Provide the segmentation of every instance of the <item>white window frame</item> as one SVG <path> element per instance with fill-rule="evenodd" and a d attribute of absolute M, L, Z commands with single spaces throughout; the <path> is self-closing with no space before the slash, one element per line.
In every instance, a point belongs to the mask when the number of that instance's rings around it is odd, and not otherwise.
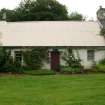
<path fill-rule="evenodd" d="M 95 59 L 95 50 L 87 50 L 87 61 L 94 61 Z"/>
<path fill-rule="evenodd" d="M 14 57 L 17 62 L 18 60 L 19 59 L 21 60 L 18 62 L 22 63 L 22 51 L 14 51 L 14 55 L 16 55 Z"/>

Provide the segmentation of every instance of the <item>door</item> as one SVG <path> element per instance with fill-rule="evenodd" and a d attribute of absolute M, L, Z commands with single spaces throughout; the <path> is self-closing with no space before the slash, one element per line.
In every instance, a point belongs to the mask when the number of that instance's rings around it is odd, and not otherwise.
<path fill-rule="evenodd" d="M 52 51 L 51 54 L 51 69 L 57 72 L 61 71 L 60 70 L 60 52 L 58 51 Z"/>

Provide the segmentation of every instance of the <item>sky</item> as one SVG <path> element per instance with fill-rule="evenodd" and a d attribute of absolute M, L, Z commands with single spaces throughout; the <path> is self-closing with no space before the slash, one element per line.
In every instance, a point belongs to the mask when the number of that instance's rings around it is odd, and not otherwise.
<path fill-rule="evenodd" d="M 76 11 L 82 14 L 86 17 L 87 17 L 88 21 L 89 20 L 93 19 L 96 20 L 96 12 L 99 8 L 100 5 L 105 8 L 105 0 L 56 0 L 65 5 L 66 5 L 67 8 L 69 13 Z M 17 7 L 21 0 L 0 0 L 0 9 L 3 8 L 13 9 L 13 8 Z"/>

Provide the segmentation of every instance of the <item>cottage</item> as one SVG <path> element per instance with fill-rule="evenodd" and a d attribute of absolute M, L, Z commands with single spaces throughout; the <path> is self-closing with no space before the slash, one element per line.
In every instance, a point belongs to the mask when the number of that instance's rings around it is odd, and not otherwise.
<path fill-rule="evenodd" d="M 22 64 L 24 64 L 24 62 L 22 58 L 21 51 L 32 48 L 33 47 L 39 47 L 37 46 L 44 47 L 49 47 L 50 59 L 51 62 L 49 64 L 45 64 L 45 68 L 49 68 L 51 67 L 53 69 L 58 70 L 60 64 L 63 65 L 65 64 L 63 60 L 61 58 L 62 52 L 66 49 L 64 48 L 68 47 L 72 48 L 74 53 L 77 58 L 78 54 L 82 62 L 82 64 L 86 69 L 91 68 L 91 67 L 95 61 L 97 64 L 101 59 L 105 58 L 105 39 L 100 34 L 99 36 L 100 29 L 100 25 L 98 21 L 90 22 L 79 21 L 81 22 L 75 21 L 34 21 L 30 22 L 0 22 L 0 36 L 1 46 L 5 47 L 8 49 L 12 48 L 11 49 L 11 54 L 13 57 L 21 60 Z M 59 49 L 58 51 L 54 51 L 53 48 L 55 48 L 55 47 Z"/>

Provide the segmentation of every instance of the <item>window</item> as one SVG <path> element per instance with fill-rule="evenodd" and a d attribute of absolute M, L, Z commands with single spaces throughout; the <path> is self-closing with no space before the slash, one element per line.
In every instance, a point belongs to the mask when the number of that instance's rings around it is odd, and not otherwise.
<path fill-rule="evenodd" d="M 21 63 L 22 59 L 22 52 L 20 51 L 15 51 L 15 60 Z"/>
<path fill-rule="evenodd" d="M 87 53 L 87 60 L 90 61 L 94 61 L 94 50 L 88 50 Z"/>

